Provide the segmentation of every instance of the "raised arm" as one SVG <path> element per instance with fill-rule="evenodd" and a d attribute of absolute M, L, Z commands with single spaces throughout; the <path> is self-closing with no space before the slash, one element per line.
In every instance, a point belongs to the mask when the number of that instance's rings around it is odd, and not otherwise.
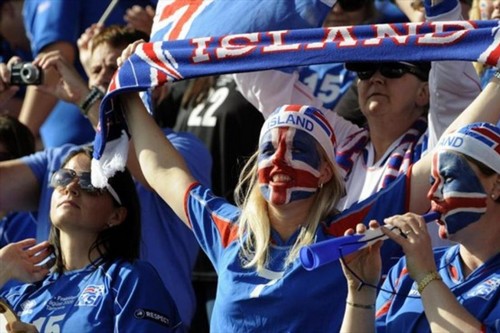
<path fill-rule="evenodd" d="M 457 297 L 441 279 L 432 278 L 432 283 L 423 281 L 429 281 L 429 273 L 438 271 L 432 249 L 431 238 L 422 217 L 412 213 L 408 213 L 404 215 L 397 215 L 387 219 L 383 222 L 397 227 L 401 230 L 412 230 L 408 233 L 405 233 L 405 237 L 384 228 L 383 231 L 387 236 L 401 246 L 406 256 L 406 266 L 410 276 L 417 284 L 423 304 L 426 317 L 433 332 L 449 331 L 478 332 L 482 331 L 482 324 L 462 305 L 458 302 Z"/>
<path fill-rule="evenodd" d="M 137 93 L 127 93 L 120 96 L 124 108 L 129 129 L 132 136 L 136 154 L 143 173 L 147 181 L 152 187 L 185 223 L 189 226 L 188 220 L 184 210 L 184 198 L 189 186 L 196 181 L 189 171 L 183 158 L 169 141 L 154 120 L 148 113 L 144 106 L 142 101 Z"/>

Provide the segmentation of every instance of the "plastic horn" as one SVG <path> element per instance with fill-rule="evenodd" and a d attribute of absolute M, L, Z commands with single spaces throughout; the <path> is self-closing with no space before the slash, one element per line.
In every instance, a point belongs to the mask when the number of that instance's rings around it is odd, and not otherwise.
<path fill-rule="evenodd" d="M 363 234 L 357 234 L 346 236 L 338 237 L 306 246 L 301 249 L 299 254 L 302 265 L 306 270 L 313 270 L 321 266 L 339 259 L 340 255 L 344 256 L 368 246 L 379 240 L 387 239 L 387 236 L 378 228 L 376 229 L 369 229 Z M 437 212 L 432 211 L 422 216 L 426 223 L 433 221 L 439 218 L 441 214 Z"/>

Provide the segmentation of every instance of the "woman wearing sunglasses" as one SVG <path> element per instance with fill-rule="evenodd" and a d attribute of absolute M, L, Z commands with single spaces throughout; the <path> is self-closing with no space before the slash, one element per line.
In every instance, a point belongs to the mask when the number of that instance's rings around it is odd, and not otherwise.
<path fill-rule="evenodd" d="M 432 249 L 429 232 L 422 218 L 410 213 L 385 219 L 385 223 L 399 228 L 405 236 L 394 233 L 382 226 L 382 232 L 403 248 L 405 255 L 390 271 L 376 298 L 376 289 L 368 286 L 358 289 L 359 282 L 374 286 L 378 284 L 381 260 L 377 245 L 352 255 L 345 263 L 344 270 L 349 283 L 348 301 L 343 324 L 343 332 L 498 332 L 500 328 L 500 226 L 500 128 L 487 123 L 474 123 L 443 137 L 438 144 L 438 149 L 434 154 L 431 181 L 432 186 L 427 196 L 431 201 L 433 209 L 441 214 L 439 221 L 439 235 L 459 243 L 455 246 Z M 361 233 L 367 229 L 364 225 L 358 225 L 357 231 Z M 370 227 L 379 228 L 378 224 L 373 222 Z"/>
<path fill-rule="evenodd" d="M 146 332 L 172 332 L 177 330 L 181 324 L 175 305 L 157 273 L 150 264 L 138 260 L 140 237 L 140 207 L 134 183 L 128 171 L 119 172 L 109 180 L 105 189 L 97 189 L 92 186 L 90 179 L 91 150 L 87 148 L 76 151 L 70 154 L 60 169 L 51 176 L 51 184 L 54 188 L 52 196 L 50 214 L 52 225 L 49 241 L 34 246 L 34 240 L 28 240 L 8 245 L 0 251 L 0 285 L 11 279 L 20 279 L 32 283 L 13 288 L 0 295 L 8 301 L 21 320 L 10 325 L 13 331 L 37 332 L 104 332 L 123 331 Z M 54 249 L 55 264 L 50 273 L 41 279 L 49 270 L 39 263 L 50 254 L 49 247 Z"/>

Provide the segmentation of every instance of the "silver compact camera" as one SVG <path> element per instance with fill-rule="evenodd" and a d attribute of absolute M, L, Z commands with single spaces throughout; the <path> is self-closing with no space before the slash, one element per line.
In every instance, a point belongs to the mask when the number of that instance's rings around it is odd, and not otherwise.
<path fill-rule="evenodd" d="M 23 62 L 25 63 L 20 63 L 16 64 L 11 67 L 11 72 L 10 83 L 13 85 L 23 86 L 28 85 L 41 85 L 43 77 L 43 73 L 42 69 L 28 62 Z"/>

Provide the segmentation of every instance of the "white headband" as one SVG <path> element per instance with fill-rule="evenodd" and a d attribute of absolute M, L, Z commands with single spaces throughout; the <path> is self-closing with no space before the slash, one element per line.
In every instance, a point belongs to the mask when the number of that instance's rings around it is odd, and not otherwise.
<path fill-rule="evenodd" d="M 310 106 L 284 105 L 273 112 L 266 120 L 263 125 L 260 134 L 259 143 L 267 132 L 274 128 L 283 127 L 290 127 L 299 129 L 309 133 L 322 147 L 331 161 L 335 161 L 335 137 L 332 128 L 320 110 Z"/>
<path fill-rule="evenodd" d="M 475 123 L 461 128 L 455 132 L 454 132 L 442 137 L 439 142 L 440 148 L 446 149 L 458 152 L 471 157 L 487 166 L 500 175 L 500 129 L 492 124 L 486 123 Z"/>

